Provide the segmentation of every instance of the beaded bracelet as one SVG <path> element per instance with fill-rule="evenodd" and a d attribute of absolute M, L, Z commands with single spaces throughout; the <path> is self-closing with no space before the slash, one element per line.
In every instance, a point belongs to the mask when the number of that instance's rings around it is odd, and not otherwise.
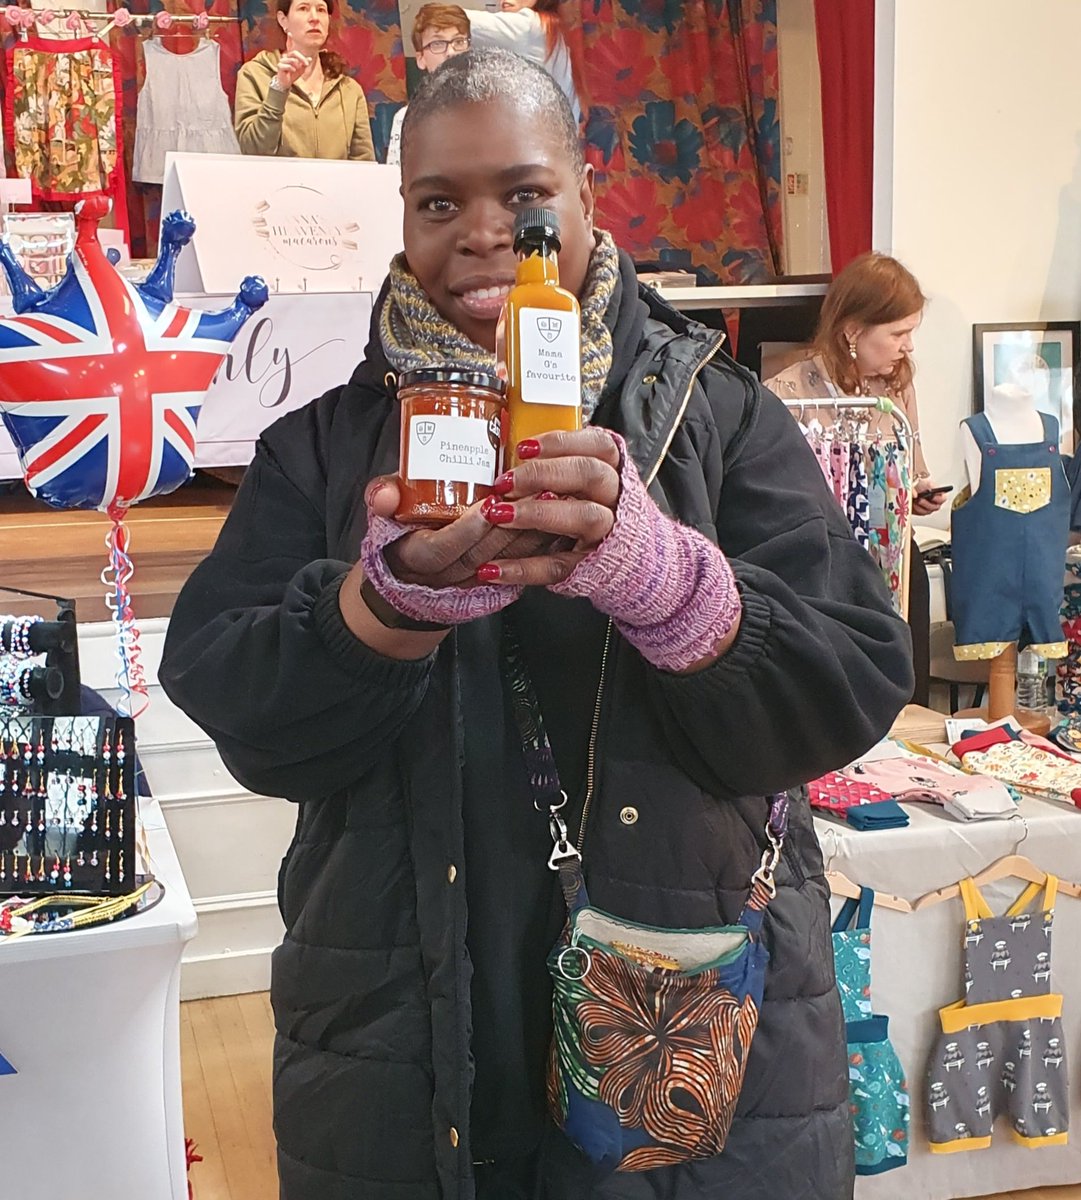
<path fill-rule="evenodd" d="M 22 658 L 30 657 L 35 653 L 30 647 L 30 631 L 32 627 L 45 619 L 40 616 L 18 617 L 3 615 L 0 619 L 0 652 Z"/>
<path fill-rule="evenodd" d="M 0 658 L 0 705 L 21 705 L 33 700 L 30 683 L 33 668 L 19 663 L 15 658 L 9 656 Z"/>

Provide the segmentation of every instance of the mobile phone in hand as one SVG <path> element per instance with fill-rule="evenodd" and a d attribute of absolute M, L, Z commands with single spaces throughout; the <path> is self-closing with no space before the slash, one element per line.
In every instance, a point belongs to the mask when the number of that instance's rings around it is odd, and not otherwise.
<path fill-rule="evenodd" d="M 916 494 L 916 499 L 919 500 L 927 499 L 950 493 L 954 490 L 952 485 L 945 486 L 918 492 Z"/>

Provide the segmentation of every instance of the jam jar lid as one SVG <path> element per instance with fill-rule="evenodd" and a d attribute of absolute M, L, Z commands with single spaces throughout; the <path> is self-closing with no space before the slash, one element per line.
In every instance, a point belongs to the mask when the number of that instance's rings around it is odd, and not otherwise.
<path fill-rule="evenodd" d="M 422 385 L 444 383 L 486 388 L 503 395 L 506 389 L 505 381 L 493 374 L 450 367 L 424 367 L 402 372 L 398 378 L 398 390 Z"/>

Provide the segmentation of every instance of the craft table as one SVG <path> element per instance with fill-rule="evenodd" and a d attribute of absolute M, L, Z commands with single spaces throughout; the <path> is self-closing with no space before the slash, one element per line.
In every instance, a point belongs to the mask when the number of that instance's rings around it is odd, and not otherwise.
<path fill-rule="evenodd" d="M 1073 1076 L 1070 1144 L 1029 1150 L 1013 1142 L 1005 1117 L 996 1121 L 991 1149 L 933 1156 L 928 1150 L 924 1116 L 928 1061 L 938 1030 L 937 1009 L 962 997 L 962 946 L 964 915 L 960 899 L 943 902 L 909 915 L 876 906 L 872 916 L 872 999 L 875 1011 L 888 1015 L 890 1035 L 906 1073 L 912 1105 L 909 1165 L 880 1175 L 857 1178 L 856 1200 L 950 1200 L 1050 1185 L 1081 1182 L 1081 1106 L 1076 1082 L 1081 1066 L 1081 900 L 1059 896 L 1053 932 L 1053 990 L 1064 994 L 1063 1024 Z M 1011 820 L 961 824 L 928 804 L 904 804 L 912 823 L 906 828 L 863 833 L 827 817 L 814 818 L 827 868 L 841 872 L 854 882 L 912 900 L 983 869 L 996 859 L 1016 851 L 1046 870 L 1072 882 L 1081 880 L 1081 811 L 1063 804 L 1026 797 Z M 983 889 L 995 914 L 1003 912 L 1026 885 L 1020 880 L 1006 879 Z"/>
<path fill-rule="evenodd" d="M 165 884 L 165 896 L 155 908 L 112 925 L 67 933 L 24 937 L 0 943 L 0 1052 L 18 1073 L 0 1076 L 0 1196 L 30 1200 L 51 1195 L 119 1200 L 187 1200 L 181 1089 L 179 1027 L 179 975 L 182 950 L 196 931 L 196 916 L 158 804 L 144 801 L 142 811 L 154 873 Z"/>

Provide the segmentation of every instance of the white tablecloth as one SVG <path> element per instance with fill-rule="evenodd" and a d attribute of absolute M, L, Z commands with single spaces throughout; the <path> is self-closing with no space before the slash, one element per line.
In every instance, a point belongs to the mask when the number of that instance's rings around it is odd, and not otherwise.
<path fill-rule="evenodd" d="M 875 1011 L 889 1016 L 890 1035 L 907 1075 L 912 1103 L 911 1148 L 907 1167 L 857 1180 L 856 1200 L 949 1200 L 1081 1180 L 1081 954 L 1081 900 L 1059 896 L 1053 935 L 1053 989 L 1065 994 L 1063 1022 L 1071 1071 L 1071 1144 L 1028 1150 L 1013 1142 L 1004 1118 L 997 1120 L 991 1149 L 936 1156 L 928 1151 L 923 1111 L 928 1059 L 938 1029 L 937 1010 L 963 996 L 962 969 L 963 907 L 960 899 L 943 902 L 911 915 L 875 907 L 872 918 L 872 997 Z M 963 824 L 926 805 L 904 805 L 912 823 L 906 828 L 862 833 L 825 817 L 815 819 L 827 867 L 840 871 L 854 882 L 912 899 L 977 872 L 1001 856 L 1017 851 L 1044 869 L 1070 881 L 1081 881 L 1081 812 L 1061 804 L 1026 798 L 1013 820 Z M 983 890 L 993 912 L 1002 912 L 1026 884 L 1008 878 Z"/>
<path fill-rule="evenodd" d="M 196 916 L 157 803 L 150 802 L 143 811 L 154 874 L 165 883 L 165 898 L 153 909 L 113 925 L 62 934 L 25 937 L 0 943 L 0 1051 L 18 1073 L 0 1076 L 0 1196 L 30 1200 L 54 1196 L 140 1200 L 187 1200 L 181 1089 L 179 1030 L 179 977 L 182 948 L 195 933 Z"/>

